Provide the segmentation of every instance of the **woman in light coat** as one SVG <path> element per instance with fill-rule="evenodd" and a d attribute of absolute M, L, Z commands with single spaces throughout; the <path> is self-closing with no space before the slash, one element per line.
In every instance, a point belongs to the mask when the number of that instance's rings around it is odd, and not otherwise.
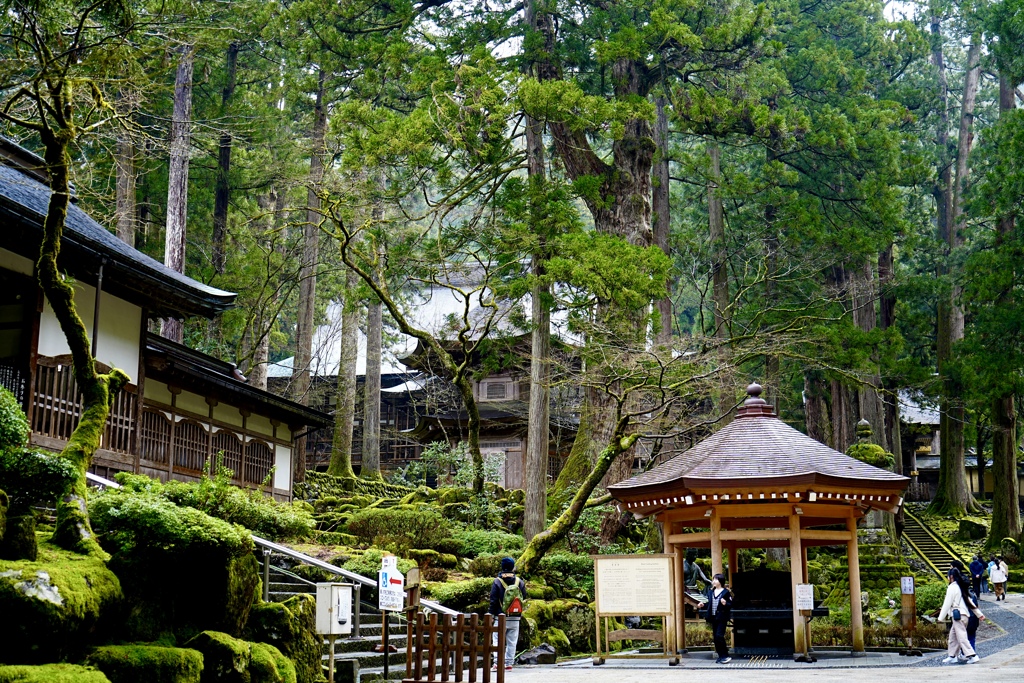
<path fill-rule="evenodd" d="M 995 557 L 990 567 L 990 581 L 993 583 L 997 601 L 1001 600 L 1005 600 L 1005 588 L 1008 577 L 1008 567 L 1001 557 Z"/>
<path fill-rule="evenodd" d="M 944 602 L 938 618 L 940 622 L 951 619 L 951 626 L 948 637 L 947 657 L 942 660 L 943 665 L 958 662 L 961 651 L 966 658 L 967 663 L 976 663 L 980 660 L 970 642 L 967 633 L 966 626 L 970 609 L 977 609 L 970 600 L 966 580 L 956 568 L 951 568 L 947 577 L 949 583 L 946 593 Z M 978 614 L 979 619 L 984 619 L 983 615 Z M 959 619 L 954 618 L 959 615 Z"/>

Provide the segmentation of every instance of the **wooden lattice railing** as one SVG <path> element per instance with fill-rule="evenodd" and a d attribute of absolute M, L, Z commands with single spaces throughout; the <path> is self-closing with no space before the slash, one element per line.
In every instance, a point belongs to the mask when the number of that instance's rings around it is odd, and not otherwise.
<path fill-rule="evenodd" d="M 478 671 L 482 669 L 482 683 L 490 683 L 492 657 L 496 662 L 496 683 L 504 683 L 505 663 L 505 615 L 494 617 L 487 615 L 481 620 L 478 614 L 440 615 L 431 612 L 428 620 L 421 611 L 414 621 L 408 621 L 406 673 L 403 683 L 431 683 L 437 681 L 448 681 L 477 683 Z"/>

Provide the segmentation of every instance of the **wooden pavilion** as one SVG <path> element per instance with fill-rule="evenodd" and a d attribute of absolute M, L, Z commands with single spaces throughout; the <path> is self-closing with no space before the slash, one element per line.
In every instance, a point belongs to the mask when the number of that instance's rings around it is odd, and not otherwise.
<path fill-rule="evenodd" d="M 728 565 L 735 572 L 738 548 L 788 548 L 791 568 L 794 658 L 806 659 L 808 651 L 806 620 L 797 607 L 797 585 L 807 582 L 807 547 L 845 544 L 848 557 L 853 654 L 864 653 L 864 640 L 857 535 L 857 521 L 872 509 L 895 513 L 910 479 L 864 463 L 821 444 L 779 420 L 772 407 L 760 398 L 761 386 L 752 383 L 744 404 L 730 424 L 676 457 L 630 479 L 608 487 L 621 508 L 641 517 L 652 516 L 662 525 L 666 553 L 674 554 L 675 585 L 681 587 L 686 548 L 710 548 L 713 573 L 723 573 L 723 553 L 727 553 Z M 676 590 L 675 634 L 665 634 L 680 649 L 685 649 L 684 590 Z"/>

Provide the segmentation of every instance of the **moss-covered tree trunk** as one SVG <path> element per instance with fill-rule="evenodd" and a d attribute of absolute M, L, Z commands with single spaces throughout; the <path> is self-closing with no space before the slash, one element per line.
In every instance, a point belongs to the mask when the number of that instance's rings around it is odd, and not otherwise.
<path fill-rule="evenodd" d="M 130 379 L 121 371 L 114 368 L 109 374 L 97 373 L 86 328 L 76 310 L 73 287 L 60 274 L 57 264 L 70 196 L 68 147 L 73 139 L 73 128 L 66 126 L 57 129 L 43 127 L 40 132 L 45 149 L 45 157 L 51 192 L 43 229 L 43 237 L 37 269 L 38 281 L 61 327 L 72 355 L 75 381 L 83 396 L 83 407 L 80 421 L 62 452 L 77 468 L 79 476 L 58 502 L 56 526 L 52 540 L 64 548 L 84 553 L 99 552 L 99 547 L 93 536 L 86 509 L 87 488 L 85 475 L 94 454 L 100 445 L 112 398 Z"/>

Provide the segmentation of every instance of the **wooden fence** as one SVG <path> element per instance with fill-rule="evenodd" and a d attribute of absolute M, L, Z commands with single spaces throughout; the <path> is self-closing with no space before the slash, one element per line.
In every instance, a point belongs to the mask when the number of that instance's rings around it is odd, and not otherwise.
<path fill-rule="evenodd" d="M 415 620 L 408 621 L 406 673 L 403 683 L 428 683 L 449 681 L 475 683 L 478 679 L 478 670 L 482 669 L 482 683 L 490 683 L 492 656 L 497 662 L 496 683 L 504 683 L 505 663 L 505 615 L 499 615 L 496 619 L 489 614 L 481 620 L 479 615 L 442 615 L 439 620 L 437 613 L 431 613 L 428 621 L 423 613 L 418 613 Z"/>

